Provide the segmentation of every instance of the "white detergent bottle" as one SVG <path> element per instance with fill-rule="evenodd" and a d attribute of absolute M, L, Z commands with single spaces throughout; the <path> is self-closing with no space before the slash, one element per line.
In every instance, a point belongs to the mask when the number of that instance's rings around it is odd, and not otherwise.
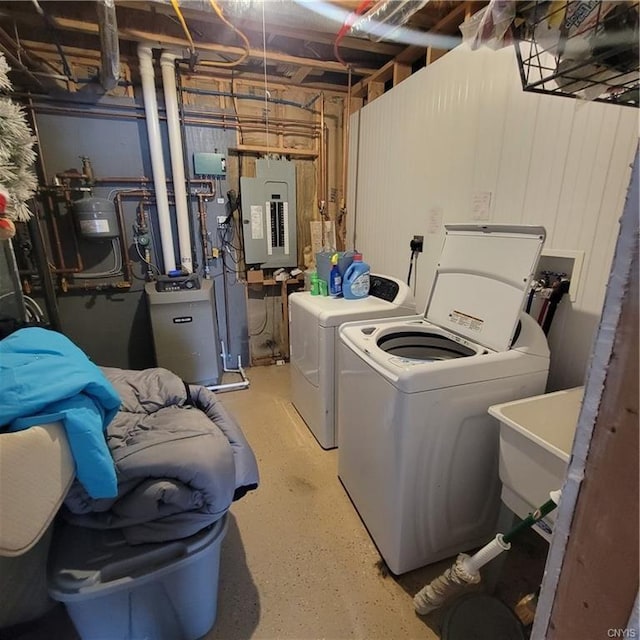
<path fill-rule="evenodd" d="M 369 293 L 370 281 L 370 268 L 368 264 L 362 261 L 362 254 L 356 253 L 353 257 L 352 263 L 345 272 L 343 280 L 343 297 L 346 299 L 357 299 L 366 297 Z"/>

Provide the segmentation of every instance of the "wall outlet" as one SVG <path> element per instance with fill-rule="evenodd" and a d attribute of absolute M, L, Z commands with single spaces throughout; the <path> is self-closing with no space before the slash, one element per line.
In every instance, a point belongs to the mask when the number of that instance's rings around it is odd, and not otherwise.
<path fill-rule="evenodd" d="M 414 235 L 412 241 L 411 239 L 410 246 L 411 250 L 419 253 L 423 251 L 424 237 L 423 235 Z"/>
<path fill-rule="evenodd" d="M 223 215 L 219 215 L 218 217 L 217 215 L 217 224 L 218 228 L 225 228 L 229 226 L 229 223 L 227 219 L 227 216 Z"/>

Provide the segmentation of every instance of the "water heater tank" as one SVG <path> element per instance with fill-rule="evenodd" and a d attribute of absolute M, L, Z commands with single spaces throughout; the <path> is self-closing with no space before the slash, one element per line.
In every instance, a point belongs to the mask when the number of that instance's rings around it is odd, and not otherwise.
<path fill-rule="evenodd" d="M 118 238 L 119 232 L 116 213 L 114 204 L 110 200 L 94 197 L 90 197 L 79 200 L 74 203 L 74 211 L 80 232 L 84 237 L 98 239 Z"/>

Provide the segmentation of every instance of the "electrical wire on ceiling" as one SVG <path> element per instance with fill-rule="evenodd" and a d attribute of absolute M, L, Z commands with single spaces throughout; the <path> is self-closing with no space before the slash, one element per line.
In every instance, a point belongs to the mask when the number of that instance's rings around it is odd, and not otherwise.
<path fill-rule="evenodd" d="M 177 0 L 170 0 L 175 13 L 181 25 L 186 37 L 189 42 L 191 54 L 195 52 L 195 45 L 185 19 L 182 13 L 179 5 Z"/>
<path fill-rule="evenodd" d="M 229 21 L 224 16 L 222 10 L 217 4 L 216 0 L 209 0 L 210 4 L 214 11 L 223 23 L 235 32 L 242 42 L 244 51 L 242 55 L 235 61 L 224 62 L 218 61 L 201 61 L 200 64 L 207 66 L 224 67 L 228 68 L 237 66 L 246 61 L 250 54 L 250 43 L 247 37 Z"/>
<path fill-rule="evenodd" d="M 56 23 L 43 9 L 37 0 L 32 0 L 32 3 L 38 13 L 43 19 L 49 30 L 62 62 L 64 73 L 66 76 L 75 82 L 76 80 L 75 76 L 70 66 L 62 48 L 58 35 Z"/>
<path fill-rule="evenodd" d="M 348 15 L 336 36 L 334 43 L 334 54 L 337 60 L 346 67 L 350 66 L 340 57 L 339 48 L 340 42 L 349 31 L 356 20 L 360 16 L 368 10 L 374 2 L 374 0 L 362 0 L 358 5 L 355 10 Z"/>
<path fill-rule="evenodd" d="M 199 63 L 204 66 L 225 67 L 229 68 L 237 66 L 247 60 L 250 54 L 250 44 L 248 38 L 228 20 L 224 16 L 222 10 L 215 0 L 209 0 L 211 7 L 222 22 L 236 33 L 242 42 L 243 48 L 243 53 L 237 60 L 231 61 L 220 61 L 204 60 Z M 189 43 L 191 55 L 195 54 L 196 46 L 179 5 L 178 0 L 170 0 L 172 6 L 180 24 Z"/>

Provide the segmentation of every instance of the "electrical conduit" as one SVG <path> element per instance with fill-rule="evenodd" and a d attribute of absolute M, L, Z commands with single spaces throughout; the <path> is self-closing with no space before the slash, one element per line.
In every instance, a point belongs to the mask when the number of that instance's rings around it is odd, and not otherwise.
<path fill-rule="evenodd" d="M 163 153 L 160 132 L 158 109 L 154 73 L 152 51 L 149 46 L 139 45 L 138 52 L 148 135 L 157 208 L 165 273 L 175 269 L 176 265 L 166 184 Z"/>
<path fill-rule="evenodd" d="M 180 259 L 182 269 L 190 274 L 193 270 L 187 195 L 185 185 L 184 158 L 177 97 L 177 88 L 175 74 L 175 65 L 176 55 L 168 52 L 162 52 L 160 60 L 169 138 L 171 164 L 173 178 L 178 235 Z"/>

